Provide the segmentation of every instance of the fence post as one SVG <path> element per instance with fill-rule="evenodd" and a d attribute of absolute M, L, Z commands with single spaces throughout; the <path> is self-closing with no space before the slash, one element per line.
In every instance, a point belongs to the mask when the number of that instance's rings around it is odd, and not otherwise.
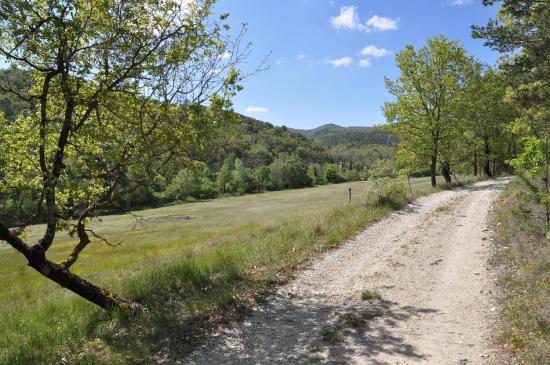
<path fill-rule="evenodd" d="M 352 197 L 352 188 L 350 187 L 348 191 L 349 199 L 349 203 L 351 203 Z"/>

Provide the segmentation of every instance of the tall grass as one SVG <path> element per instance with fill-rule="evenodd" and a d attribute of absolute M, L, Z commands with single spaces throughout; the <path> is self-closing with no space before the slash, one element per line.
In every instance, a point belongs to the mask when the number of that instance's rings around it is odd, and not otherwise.
<path fill-rule="evenodd" d="M 546 230 L 544 206 L 537 203 L 536 194 L 519 178 L 509 184 L 500 197 L 495 213 L 495 225 L 497 246 L 492 262 L 498 267 L 500 274 L 497 282 L 501 293 L 500 302 L 502 309 L 499 333 L 500 341 L 521 364 L 547 364 L 550 357 L 550 236 Z"/>

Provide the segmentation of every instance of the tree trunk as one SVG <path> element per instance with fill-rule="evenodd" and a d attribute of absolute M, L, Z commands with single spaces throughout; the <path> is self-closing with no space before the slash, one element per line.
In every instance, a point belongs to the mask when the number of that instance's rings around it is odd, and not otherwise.
<path fill-rule="evenodd" d="M 478 168 L 477 163 L 478 165 L 477 156 L 477 151 L 474 151 L 473 171 L 473 175 L 476 176 L 478 176 Z"/>
<path fill-rule="evenodd" d="M 44 276 L 85 299 L 107 310 L 119 309 L 127 311 L 132 311 L 137 309 L 138 305 L 121 298 L 110 292 L 97 286 L 78 276 L 72 273 L 67 269 L 50 261 L 45 257 L 45 253 L 39 245 L 30 247 L 19 238 L 15 236 L 4 226 L 0 222 L 0 240 L 5 241 L 27 258 L 28 265 Z"/>
<path fill-rule="evenodd" d="M 431 182 L 431 186 L 434 187 L 436 186 L 436 166 L 437 160 L 436 162 L 436 157 L 432 157 L 430 168 Z"/>
<path fill-rule="evenodd" d="M 107 290 L 101 288 L 74 274 L 58 265 L 53 263 L 46 259 L 39 259 L 37 260 L 29 261 L 29 265 L 44 276 L 85 299 L 107 310 L 119 309 L 126 310 L 132 310 L 136 309 L 136 304 L 130 302 L 115 295 Z"/>
<path fill-rule="evenodd" d="M 452 182 L 450 165 L 448 161 L 444 161 L 441 168 L 441 172 L 447 184 Z"/>
<path fill-rule="evenodd" d="M 483 168 L 484 172 L 487 177 L 492 177 L 493 175 L 491 171 L 490 164 L 490 156 L 491 152 L 489 144 L 489 139 L 488 137 L 484 137 L 484 157 Z"/>

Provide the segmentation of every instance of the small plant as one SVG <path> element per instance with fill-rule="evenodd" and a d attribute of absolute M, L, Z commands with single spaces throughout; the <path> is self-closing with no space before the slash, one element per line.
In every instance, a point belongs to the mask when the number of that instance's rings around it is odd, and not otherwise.
<path fill-rule="evenodd" d="M 344 340 L 340 333 L 339 329 L 328 327 L 323 327 L 321 330 L 321 335 L 324 342 L 331 344 L 336 344 L 344 342 Z"/>
<path fill-rule="evenodd" d="M 381 294 L 375 291 L 368 290 L 364 290 L 361 295 L 361 299 L 365 301 L 370 300 L 377 299 L 381 299 Z"/>
<path fill-rule="evenodd" d="M 451 210 L 451 205 L 441 205 L 443 206 L 439 206 L 435 211 L 437 213 L 443 213 L 447 212 Z"/>

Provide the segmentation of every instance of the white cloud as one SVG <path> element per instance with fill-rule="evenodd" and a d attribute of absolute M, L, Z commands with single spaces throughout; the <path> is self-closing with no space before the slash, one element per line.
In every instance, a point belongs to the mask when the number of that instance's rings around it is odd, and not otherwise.
<path fill-rule="evenodd" d="M 390 30 L 397 30 L 397 24 L 398 20 L 393 19 L 386 17 L 375 15 L 368 20 L 366 24 L 368 26 L 377 30 L 383 31 Z"/>
<path fill-rule="evenodd" d="M 333 27 L 338 30 L 345 29 L 370 32 L 374 30 L 384 31 L 389 30 L 397 30 L 398 19 L 393 19 L 386 17 L 375 15 L 368 20 L 365 24 L 362 23 L 359 16 L 357 6 L 345 6 L 341 8 L 338 16 L 332 17 L 330 18 L 330 22 Z M 468 0 L 461 0 L 466 1 Z"/>
<path fill-rule="evenodd" d="M 383 48 L 379 48 L 374 45 L 370 45 L 366 47 L 359 53 L 362 55 L 368 57 L 383 57 L 391 54 L 391 51 L 388 50 Z"/>
<path fill-rule="evenodd" d="M 331 60 L 326 61 L 336 67 L 346 67 L 350 66 L 353 62 L 353 58 L 349 57 L 342 57 L 342 58 Z"/>
<path fill-rule="evenodd" d="M 245 111 L 248 113 L 264 113 L 269 112 L 269 108 L 265 107 L 264 107 L 251 106 L 247 107 Z"/>
<path fill-rule="evenodd" d="M 470 4 L 474 1 L 472 0 L 451 0 L 450 3 L 451 6 L 461 6 Z"/>
<path fill-rule="evenodd" d="M 369 59 L 363 59 L 359 61 L 358 65 L 362 68 L 367 68 L 371 66 L 371 63 Z"/>
<path fill-rule="evenodd" d="M 358 7 L 354 6 L 345 6 L 340 9 L 340 14 L 335 17 L 331 17 L 330 22 L 333 27 L 338 30 L 342 29 L 361 30 L 366 30 L 365 25 L 361 24 L 358 13 L 357 14 Z"/>
<path fill-rule="evenodd" d="M 308 55 L 304 54 L 299 54 L 296 56 L 296 60 L 300 61 L 305 59 L 309 57 Z"/>
<path fill-rule="evenodd" d="M 286 62 L 286 58 L 284 57 L 282 58 L 281 58 L 275 61 L 277 62 L 274 62 L 278 65 L 285 64 Z"/>

